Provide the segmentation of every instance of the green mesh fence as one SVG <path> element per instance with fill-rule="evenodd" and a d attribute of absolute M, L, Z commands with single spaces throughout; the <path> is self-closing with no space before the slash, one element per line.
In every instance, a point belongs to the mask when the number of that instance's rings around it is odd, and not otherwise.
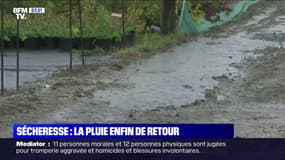
<path fill-rule="evenodd" d="M 189 8 L 187 3 L 190 1 L 186 0 L 184 7 L 183 6 L 181 17 L 179 26 L 177 31 L 179 32 L 188 33 L 197 33 L 206 31 L 215 26 L 218 26 L 230 21 L 237 16 L 247 11 L 248 8 L 252 5 L 258 2 L 260 0 L 246 0 L 240 1 L 234 5 L 231 12 L 229 13 L 222 12 L 217 15 L 220 17 L 220 20 L 216 22 L 213 22 L 213 23 L 203 18 L 199 19 L 199 23 L 195 23 L 190 13 L 189 12 Z"/>

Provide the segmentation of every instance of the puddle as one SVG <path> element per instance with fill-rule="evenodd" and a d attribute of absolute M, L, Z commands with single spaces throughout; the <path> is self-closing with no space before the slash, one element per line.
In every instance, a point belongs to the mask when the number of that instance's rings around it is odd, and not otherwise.
<path fill-rule="evenodd" d="M 20 75 L 19 81 L 20 85 L 24 84 L 26 82 L 36 80 L 40 78 L 42 78 L 49 75 L 53 72 L 59 69 L 64 68 L 68 68 L 69 64 L 69 53 L 67 52 L 61 52 L 53 50 L 47 51 L 49 50 L 40 50 L 36 51 L 20 51 L 20 68 L 19 77 Z M 5 78 L 4 85 L 6 89 L 15 89 L 16 85 L 16 51 L 12 50 L 8 50 L 4 51 L 4 55 L 5 53 L 4 59 L 5 69 L 4 74 Z M 74 58 L 73 63 L 76 64 L 80 64 L 80 57 L 76 54 L 74 54 Z"/>
<path fill-rule="evenodd" d="M 230 67 L 230 64 L 240 62 L 246 57 L 254 56 L 253 52 L 247 52 L 252 51 L 257 48 L 261 49 L 270 46 L 278 45 L 276 43 L 260 40 L 252 40 L 248 34 L 244 32 L 242 32 L 227 38 L 222 38 L 214 40 L 210 38 L 199 38 L 197 41 L 175 48 L 173 52 L 169 52 L 157 55 L 148 60 L 145 60 L 137 64 L 130 65 L 123 74 L 114 75 L 113 79 L 120 79 L 119 83 L 133 85 L 134 87 L 126 89 L 116 89 L 99 91 L 94 94 L 96 100 L 100 100 L 109 101 L 111 106 L 124 108 L 149 109 L 159 106 L 167 106 L 171 105 L 178 106 L 191 103 L 198 99 L 204 99 L 205 91 L 207 89 L 211 89 L 219 83 L 211 78 L 214 76 L 225 75 L 230 79 L 241 75 L 242 73 L 237 69 Z M 207 45 L 213 41 L 218 41 L 213 45 Z"/>
<path fill-rule="evenodd" d="M 276 17 L 275 20 L 276 22 L 280 22 L 281 24 L 285 25 L 285 15 L 281 15 L 283 16 Z"/>

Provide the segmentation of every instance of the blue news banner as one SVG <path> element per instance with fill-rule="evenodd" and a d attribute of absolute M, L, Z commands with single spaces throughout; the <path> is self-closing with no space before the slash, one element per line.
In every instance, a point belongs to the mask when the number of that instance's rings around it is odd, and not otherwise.
<path fill-rule="evenodd" d="M 285 160 L 285 139 L 234 139 L 234 128 L 233 124 L 15 124 L 13 130 L 13 139 L 0 139 L 1 159 L 32 160 L 32 159 L 41 160 L 86 160 L 141 159 L 145 160 L 150 159 L 160 159 L 173 160 L 178 159 L 213 160 L 244 160 L 248 159 L 253 160 Z"/>
<path fill-rule="evenodd" d="M 156 124 L 14 124 L 14 138 L 18 139 L 21 138 L 61 138 L 101 138 L 99 139 L 106 138 L 167 138 L 234 138 L 234 128 L 232 124 L 215 124 L 217 125 L 209 124 Z"/>

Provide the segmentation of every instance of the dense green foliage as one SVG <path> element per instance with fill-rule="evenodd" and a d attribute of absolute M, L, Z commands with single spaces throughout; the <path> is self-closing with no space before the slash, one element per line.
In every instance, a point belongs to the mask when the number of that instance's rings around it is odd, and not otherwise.
<path fill-rule="evenodd" d="M 186 0 L 191 3 L 186 3 L 189 5 L 190 11 L 189 11 L 191 14 L 194 20 L 197 20 L 203 17 L 208 20 L 213 22 L 214 21 L 218 21 L 219 19 L 220 18 L 215 15 L 218 13 L 224 11 L 231 11 L 231 7 L 230 9 L 232 3 L 239 1 L 240 0 Z M 176 1 L 178 9 L 178 10 L 179 15 L 181 10 L 183 0 L 178 0 Z M 197 23 L 199 23 L 198 21 Z"/>
<path fill-rule="evenodd" d="M 27 14 L 27 20 L 20 21 L 20 35 L 23 40 L 29 37 L 69 37 L 69 10 L 68 1 L 57 1 L 49 0 L 44 3 L 36 3 L 39 1 L 25 1 L 21 2 L 21 6 L 27 7 L 32 6 L 38 6 L 46 8 L 46 14 Z M 83 29 L 84 37 L 92 37 L 105 38 L 120 37 L 122 30 L 121 20 L 117 18 L 112 18 L 110 12 L 102 5 L 98 2 L 93 0 L 82 0 L 82 13 Z M 6 39 L 11 36 L 15 36 L 16 32 L 16 18 L 11 12 L 12 8 L 16 6 L 11 2 L 4 5 L 9 5 L 10 9 L 6 11 L 5 18 L 5 35 Z M 72 1 L 72 26 L 73 24 L 72 32 L 74 37 L 78 37 L 80 35 L 79 24 L 78 1 Z"/>
<path fill-rule="evenodd" d="M 37 6 L 46 8 L 46 14 L 32 14 L 27 15 L 27 20 L 20 22 L 20 35 L 23 40 L 29 37 L 69 37 L 69 0 L 44 0 L 46 1 L 38 0 L 20 0 L 20 7 L 26 7 Z M 120 18 L 111 17 L 111 12 L 121 13 L 122 1 L 120 0 L 81 0 L 82 7 L 83 31 L 83 36 L 86 37 L 111 38 L 120 38 L 122 34 L 122 22 Z M 126 17 L 126 30 L 136 30 L 137 33 L 144 33 L 149 31 L 149 26 L 152 25 L 160 26 L 161 0 L 124 0 Z M 190 7 L 192 11 L 191 13 L 194 18 L 204 16 L 209 19 L 218 12 L 222 10 L 228 10 L 228 6 L 233 0 L 217 0 L 213 1 L 195 0 L 190 0 Z M 5 38 L 8 39 L 8 37 L 15 36 L 16 32 L 16 19 L 12 12 L 12 8 L 16 6 L 16 0 L 5 0 Z M 72 13 L 73 17 L 72 22 L 73 27 L 72 32 L 74 37 L 78 37 L 80 35 L 78 15 L 79 17 L 78 8 L 78 0 L 72 0 Z M 182 3 L 182 0 L 177 0 L 177 15 L 179 15 Z"/>

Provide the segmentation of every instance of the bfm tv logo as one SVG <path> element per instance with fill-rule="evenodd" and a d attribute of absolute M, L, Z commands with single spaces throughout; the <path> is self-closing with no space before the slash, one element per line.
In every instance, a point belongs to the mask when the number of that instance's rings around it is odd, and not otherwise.
<path fill-rule="evenodd" d="M 26 14 L 40 14 L 38 13 L 42 14 L 45 13 L 45 8 L 39 7 L 31 7 L 29 8 L 13 8 L 13 12 L 16 16 L 16 19 L 19 20 L 25 20 L 27 19 Z"/>

